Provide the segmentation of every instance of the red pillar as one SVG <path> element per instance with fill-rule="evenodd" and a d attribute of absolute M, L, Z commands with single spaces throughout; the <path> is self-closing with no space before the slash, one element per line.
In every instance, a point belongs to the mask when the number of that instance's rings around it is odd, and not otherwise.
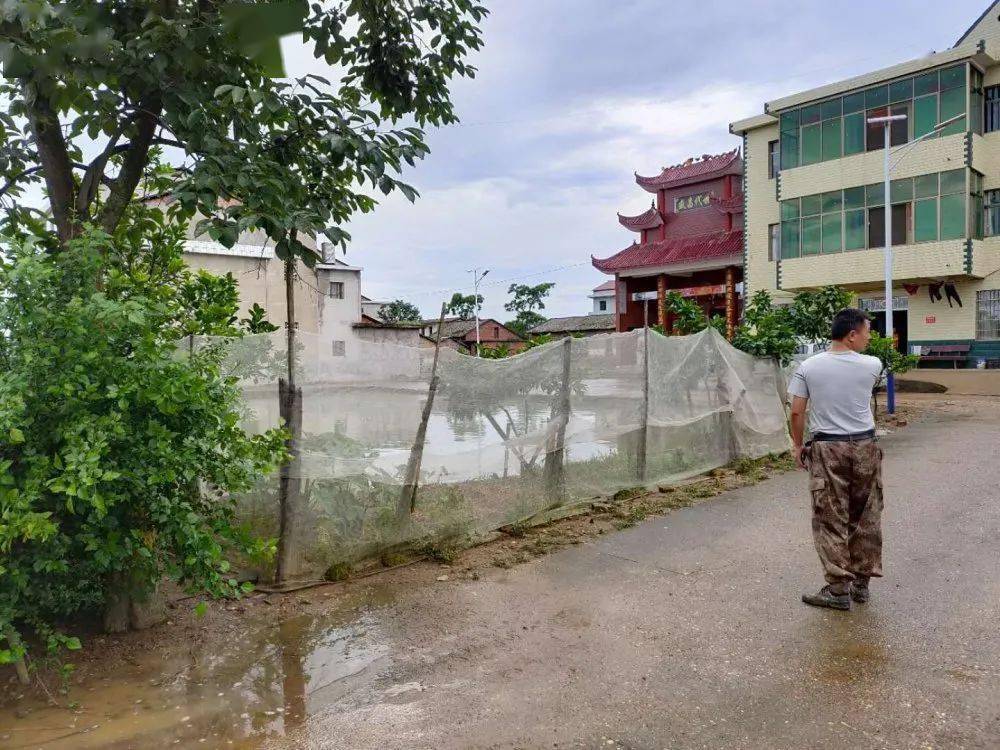
<path fill-rule="evenodd" d="M 665 332 L 669 334 L 667 326 L 666 293 L 666 284 L 667 280 L 666 275 L 660 274 L 657 278 L 657 312 L 658 324 L 663 328 Z"/>
<path fill-rule="evenodd" d="M 736 307 L 735 271 L 732 266 L 727 266 L 725 272 L 725 291 L 726 325 L 727 337 L 731 342 L 734 337 L 737 319 Z"/>

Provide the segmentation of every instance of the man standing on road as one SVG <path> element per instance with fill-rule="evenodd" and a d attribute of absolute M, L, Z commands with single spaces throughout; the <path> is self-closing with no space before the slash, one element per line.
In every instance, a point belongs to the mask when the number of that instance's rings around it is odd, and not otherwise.
<path fill-rule="evenodd" d="M 878 358 L 861 354 L 870 340 L 870 321 L 863 311 L 848 307 L 833 317 L 831 348 L 804 361 L 793 377 L 788 391 L 793 397 L 791 416 L 793 454 L 798 466 L 809 471 L 809 487 L 812 497 L 812 532 L 827 583 L 817 594 L 802 595 L 803 603 L 848 611 L 852 600 L 861 604 L 869 600 L 869 578 L 881 576 L 881 514 L 883 505 L 881 471 L 882 452 L 876 441 L 874 419 L 870 406 L 872 392 L 882 373 L 882 364 Z M 807 404 L 811 440 L 803 445 Z"/>

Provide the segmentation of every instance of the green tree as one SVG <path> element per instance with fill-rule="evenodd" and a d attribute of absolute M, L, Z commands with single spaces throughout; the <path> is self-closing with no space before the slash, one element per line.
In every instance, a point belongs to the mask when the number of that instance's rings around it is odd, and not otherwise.
<path fill-rule="evenodd" d="M 382 307 L 379 314 L 383 321 L 389 323 L 412 322 L 418 322 L 422 319 L 419 308 L 412 304 L 401 299 L 396 299 Z"/>
<path fill-rule="evenodd" d="M 511 284 L 507 292 L 512 295 L 512 299 L 503 306 L 506 311 L 516 313 L 515 318 L 504 324 L 524 338 L 536 326 L 546 321 L 546 318 L 537 311 L 545 308 L 545 299 L 556 285 L 550 281 L 533 286 L 518 284 Z"/>
<path fill-rule="evenodd" d="M 883 336 L 876 331 L 872 331 L 869 344 L 864 353 L 878 358 L 882 363 L 884 375 L 888 373 L 897 374 L 906 372 L 916 367 L 919 361 L 919 356 L 911 354 L 904 354 L 898 351 L 891 339 Z M 878 388 L 878 383 L 873 390 L 873 396 L 877 408 L 877 399 L 875 395 Z"/>
<path fill-rule="evenodd" d="M 466 295 L 456 292 L 451 299 L 446 305 L 446 314 L 453 315 L 463 320 L 469 320 L 473 319 L 478 311 L 481 310 L 484 299 L 482 295 Z"/>
<path fill-rule="evenodd" d="M 830 337 L 833 317 L 841 310 L 849 306 L 853 298 L 851 293 L 837 286 L 826 286 L 816 291 L 807 291 L 796 294 L 789 309 L 792 324 L 797 335 L 810 341 L 828 340 Z"/>
<path fill-rule="evenodd" d="M 274 242 L 278 257 L 315 262 L 319 257 L 301 240 L 322 234 L 345 247 L 349 236 L 340 226 L 357 212 L 371 211 L 376 203 L 363 183 L 385 194 L 398 189 L 413 201 L 417 192 L 394 176 L 428 152 L 422 127 L 456 122 L 447 86 L 449 79 L 476 73 L 464 58 L 482 45 L 477 24 L 487 12 L 471 0 L 334 0 L 330 2 L 219 3 L 190 0 L 97 3 L 81 0 L 58 2 L 9 3 L 0 19 L 1 97 L 10 104 L 0 121 L 3 228 L 9 235 L 28 231 L 42 235 L 51 249 L 61 249 L 89 223 L 114 234 L 132 200 L 165 197 L 183 218 L 201 217 L 196 230 L 230 247 L 248 230 L 261 230 Z M 317 57 L 341 73 L 334 82 L 312 74 L 293 80 L 283 79 L 277 35 L 299 32 Z M 46 187 L 50 211 L 45 215 L 19 201 L 27 185 L 40 182 Z M 43 217 L 52 219 L 56 232 L 48 232 Z M 160 165 L 165 154 L 174 168 Z"/>
<path fill-rule="evenodd" d="M 759 357 L 771 357 L 777 359 L 783 366 L 791 362 L 797 346 L 796 332 L 792 322 L 792 317 L 787 307 L 774 306 L 770 295 L 763 289 L 753 295 L 744 309 L 743 321 L 737 329 L 732 343 L 737 348 Z"/>
<path fill-rule="evenodd" d="M 131 367 L 150 366 L 148 387 L 153 403 L 124 399 L 125 419 L 138 419 L 154 406 L 177 418 L 151 436 L 125 431 L 134 442 L 160 437 L 161 452 L 142 465 L 130 465 L 129 483 L 115 502 L 133 508 L 114 537 L 75 538 L 82 526 L 69 524 L 70 542 L 96 544 L 87 554 L 100 555 L 147 587 L 156 572 L 134 540 L 122 552 L 114 547 L 142 528 L 143 512 L 157 513 L 178 494 L 155 495 L 160 482 L 177 480 L 196 504 L 209 501 L 190 489 L 200 482 L 238 489 L 243 479 L 238 467 L 264 468 L 264 459 L 240 463 L 227 474 L 209 462 L 243 454 L 235 403 L 217 366 L 201 365 L 191 377 L 156 378 L 154 366 L 180 336 L 235 330 L 229 279 L 185 278 L 186 290 L 171 281 L 184 265 L 179 252 L 161 252 L 166 240 L 150 225 L 164 222 L 159 204 L 179 232 L 195 219 L 194 231 L 232 247 L 243 232 L 262 231 L 285 263 L 286 289 L 291 289 L 297 261 L 313 265 L 319 258 L 311 246 L 323 235 L 344 247 L 350 236 L 340 227 L 353 215 L 374 209 L 372 193 L 398 190 L 412 201 L 418 194 L 397 177 L 428 152 L 423 127 L 455 122 L 448 81 L 476 73 L 465 59 L 482 44 L 478 24 L 487 11 L 470 0 L 335 0 L 331 2 L 221 3 L 188 0 L 7 3 L 0 17 L 0 97 L 9 107 L 0 116 L 0 231 L 13 248 L 43 248 L 54 257 L 49 268 L 31 252 L 18 250 L 17 274 L 4 276 L 0 299 L 9 300 L 6 355 L 15 365 L 4 382 L 4 408 L 13 409 L 51 391 L 17 368 L 44 361 L 69 367 L 67 378 L 91 367 L 90 344 L 108 366 L 93 373 L 99 393 L 132 393 L 141 377 Z M 335 81 L 312 75 L 283 80 L 277 36 L 298 31 L 317 56 L 338 72 Z M 45 422 L 55 441 L 90 421 L 89 402 L 76 413 L 52 409 L 56 421 Z M 101 334 L 103 313 L 124 330 L 112 351 L 87 338 L 73 320 L 87 320 Z M 3 518 L 34 511 L 15 505 L 35 479 L 15 477 L 4 497 Z M 45 312 L 50 328 L 35 324 L 25 311 L 60 293 L 77 308 Z M 35 449 L 17 424 L 0 434 L 0 456 Z M 189 582 L 217 591 L 195 555 L 192 565 L 161 562 Z M 218 424 L 215 433 L 196 423 L 189 443 L 172 444 L 190 431 L 182 423 L 203 414 L 206 391 L 219 407 L 204 420 Z M 200 534 L 198 513 L 178 516 L 171 535 Z M 47 210 L 30 206 L 21 199 L 31 184 L 44 185 Z M 287 375 L 294 375 L 294 308 L 289 294 Z M 54 350 L 34 351 L 53 342 L 73 347 L 81 361 L 55 361 Z M 48 563 L 38 563 L 29 581 L 43 591 Z M 0 476 L 28 465 L 49 482 L 42 469 L 18 456 Z M 18 608 L 13 616 L 42 625 L 46 616 Z M 191 464 L 185 472 L 169 461 L 171 446 Z M 82 457 L 115 466 L 97 446 Z M 80 384 L 53 378 L 62 396 Z M 23 281 L 20 269 L 47 280 L 34 286 Z M 30 540 L 17 526 L 10 547 Z M 209 525 L 219 534 L 232 532 L 222 519 Z M 32 483 L 42 508 L 49 497 Z M 209 360 L 192 351 L 192 363 Z M 36 343 L 13 331 L 41 337 Z M 192 447 L 205 454 L 194 461 Z"/>

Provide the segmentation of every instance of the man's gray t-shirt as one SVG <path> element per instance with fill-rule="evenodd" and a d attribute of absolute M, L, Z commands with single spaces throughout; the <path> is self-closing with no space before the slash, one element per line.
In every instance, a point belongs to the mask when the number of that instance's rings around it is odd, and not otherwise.
<path fill-rule="evenodd" d="M 809 399 L 809 429 L 811 433 L 853 434 L 872 430 L 875 426 L 870 404 L 872 391 L 881 374 L 882 364 L 878 358 L 853 352 L 835 352 L 827 351 L 815 355 L 804 361 L 792 377 L 788 390 L 791 395 Z"/>

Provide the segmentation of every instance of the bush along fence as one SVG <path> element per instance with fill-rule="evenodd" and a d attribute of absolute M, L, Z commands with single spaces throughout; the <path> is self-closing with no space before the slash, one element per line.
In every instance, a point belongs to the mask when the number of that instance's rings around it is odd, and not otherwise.
<path fill-rule="evenodd" d="M 695 335 L 665 337 L 652 330 L 555 341 L 510 358 L 493 360 L 464 356 L 450 350 L 350 341 L 343 356 L 333 356 L 321 338 L 300 332 L 289 358 L 284 332 L 233 339 L 200 339 L 196 346 L 223 347 L 227 370 L 242 383 L 246 407 L 244 426 L 260 433 L 281 424 L 287 367 L 295 367 L 301 414 L 293 463 L 239 498 L 240 514 L 256 533 L 280 539 L 286 578 L 308 578 L 407 545 L 452 543 L 637 485 L 672 482 L 741 459 L 784 451 L 789 447 L 783 403 L 784 374 L 774 359 L 753 357 L 734 348 L 710 327 Z M 298 490 L 290 495 L 280 485 L 293 480 Z"/>

